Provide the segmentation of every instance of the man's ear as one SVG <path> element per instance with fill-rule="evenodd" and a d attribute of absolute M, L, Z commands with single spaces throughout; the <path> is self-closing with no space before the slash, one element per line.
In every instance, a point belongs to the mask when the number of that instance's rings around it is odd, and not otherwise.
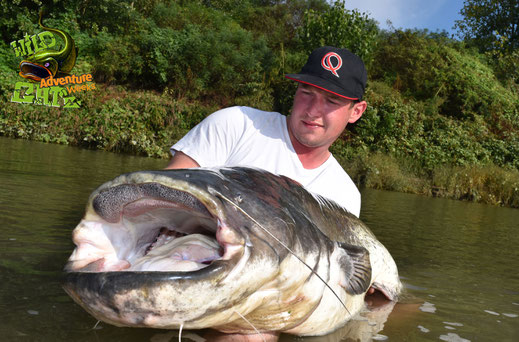
<path fill-rule="evenodd" d="M 366 109 L 367 108 L 367 104 L 366 101 L 362 101 L 358 103 L 357 103 L 354 105 L 352 113 L 348 121 L 349 123 L 353 123 L 357 121 L 362 115 Z"/>

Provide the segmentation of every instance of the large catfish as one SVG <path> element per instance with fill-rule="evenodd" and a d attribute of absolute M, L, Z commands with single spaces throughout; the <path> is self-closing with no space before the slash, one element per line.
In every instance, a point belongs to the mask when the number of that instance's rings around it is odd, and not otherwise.
<path fill-rule="evenodd" d="M 341 327 L 364 307 L 365 294 L 375 288 L 391 300 L 396 300 L 402 288 L 395 263 L 387 250 L 361 221 L 336 204 L 309 192 L 292 179 L 249 168 L 224 168 L 220 169 L 192 169 L 136 172 L 122 175 L 101 186 L 91 194 L 84 218 L 72 233 L 76 247 L 65 268 L 64 288 L 72 298 L 97 319 L 119 326 L 196 329 L 209 328 L 231 333 L 281 332 L 299 335 L 322 335 Z"/>

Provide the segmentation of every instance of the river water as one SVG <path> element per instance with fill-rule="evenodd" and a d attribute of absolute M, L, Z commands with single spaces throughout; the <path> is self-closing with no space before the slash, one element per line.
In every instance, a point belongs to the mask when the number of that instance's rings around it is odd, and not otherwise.
<path fill-rule="evenodd" d="M 362 189 L 363 202 L 361 217 L 393 255 L 406 288 L 406 299 L 368 323 L 371 332 L 354 332 L 355 327 L 348 326 L 329 336 L 304 338 L 282 335 L 280 341 L 354 341 L 359 339 L 397 341 L 519 341 L 519 233 L 519 210 L 397 193 Z M 162 168 L 166 161 L 6 138 L 0 139 L 0 341 L 178 341 L 178 331 L 113 327 L 104 323 L 99 324 L 65 294 L 60 285 L 61 270 L 74 247 L 71 241 L 71 231 L 81 219 L 89 193 L 100 184 L 124 172 Z M 210 340 L 208 332 L 184 332 L 182 341 L 199 341 Z"/>

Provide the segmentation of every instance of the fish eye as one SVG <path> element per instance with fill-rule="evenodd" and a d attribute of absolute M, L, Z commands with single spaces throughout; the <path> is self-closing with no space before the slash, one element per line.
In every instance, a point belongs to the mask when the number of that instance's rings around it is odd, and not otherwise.
<path fill-rule="evenodd" d="M 43 65 L 46 67 L 47 67 L 51 64 L 48 62 Z"/>

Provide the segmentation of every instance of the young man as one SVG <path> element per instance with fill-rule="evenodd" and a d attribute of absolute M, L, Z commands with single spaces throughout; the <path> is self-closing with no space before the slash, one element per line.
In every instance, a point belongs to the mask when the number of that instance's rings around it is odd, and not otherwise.
<path fill-rule="evenodd" d="M 287 117 L 275 112 L 266 112 L 248 107 L 231 107 L 213 113 L 190 131 L 170 149 L 174 155 L 166 169 L 180 168 L 226 166 L 247 166 L 261 168 L 276 174 L 287 176 L 297 181 L 310 191 L 321 195 L 338 203 L 356 216 L 360 215 L 360 194 L 354 183 L 329 151 L 329 147 L 340 135 L 348 123 L 358 121 L 368 105 L 362 99 L 367 79 L 367 73 L 361 59 L 348 50 L 331 47 L 321 47 L 312 52 L 300 73 L 285 75 L 290 79 L 300 83 L 295 95 L 291 115 Z"/>

